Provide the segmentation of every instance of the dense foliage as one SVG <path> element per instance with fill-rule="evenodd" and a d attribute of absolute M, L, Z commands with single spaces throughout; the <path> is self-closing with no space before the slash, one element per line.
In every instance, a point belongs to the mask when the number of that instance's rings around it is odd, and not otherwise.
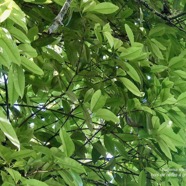
<path fill-rule="evenodd" d="M 64 17 L 62 25 L 49 32 L 50 29 L 66 0 L 0 0 L 0 61 L 1 67 L 0 80 L 0 165 L 1 169 L 0 184 L 4 186 L 26 185 L 33 186 L 56 186 L 67 185 L 71 186 L 116 185 L 127 186 L 162 185 L 186 185 L 186 151 L 185 147 L 186 131 L 186 41 L 186 12 L 186 0 L 167 1 L 157 0 L 104 0 L 72 0 Z"/>

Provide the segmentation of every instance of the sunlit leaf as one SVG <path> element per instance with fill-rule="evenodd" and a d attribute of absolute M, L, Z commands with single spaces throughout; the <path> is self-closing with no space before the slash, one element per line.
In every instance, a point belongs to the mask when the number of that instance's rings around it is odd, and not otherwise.
<path fill-rule="evenodd" d="M 96 117 L 99 117 L 107 121 L 119 122 L 119 118 L 112 112 L 110 110 L 104 109 L 99 109 L 96 113 Z"/>
<path fill-rule="evenodd" d="M 0 128 L 5 135 L 11 142 L 13 144 L 18 148 L 19 151 L 20 149 L 20 143 L 18 139 L 14 129 L 10 123 L 1 112 L 0 114 Z"/>
<path fill-rule="evenodd" d="M 115 5 L 111 3 L 107 2 L 102 2 L 104 3 L 100 3 L 96 5 L 91 7 L 85 11 L 90 11 L 102 14 L 111 14 L 117 11 L 118 9 L 119 8 Z"/>

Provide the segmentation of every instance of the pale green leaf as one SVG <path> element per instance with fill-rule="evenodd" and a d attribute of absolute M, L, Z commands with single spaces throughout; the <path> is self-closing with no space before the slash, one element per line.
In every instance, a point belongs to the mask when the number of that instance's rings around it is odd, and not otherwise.
<path fill-rule="evenodd" d="M 96 117 L 102 118 L 103 119 L 107 121 L 118 122 L 119 122 L 119 118 L 112 112 L 110 110 L 104 109 L 99 109 L 96 113 Z"/>
<path fill-rule="evenodd" d="M 8 63 L 12 62 L 17 64 L 20 65 L 21 59 L 20 61 L 20 56 L 19 51 L 10 34 L 7 29 L 3 28 L 0 28 L 0 42 L 1 50 L 0 55 L 4 55 L 4 51 L 6 56 L 8 55 L 9 60 L 6 62 Z"/>
<path fill-rule="evenodd" d="M 20 149 L 20 143 L 14 130 L 14 129 L 10 123 L 1 112 L 0 114 L 0 128 L 5 135 L 11 142 L 13 144 L 18 148 L 19 151 Z"/>
<path fill-rule="evenodd" d="M 14 2 L 13 4 L 13 8 L 11 13 L 9 17 L 9 19 L 10 19 L 16 24 L 23 28 L 25 32 L 27 32 L 27 28 L 26 23 L 25 13 L 20 9 L 18 5 Z"/>
<path fill-rule="evenodd" d="M 10 15 L 12 10 L 10 9 L 6 9 L 0 16 L 0 23 L 1 23 L 7 19 Z"/>

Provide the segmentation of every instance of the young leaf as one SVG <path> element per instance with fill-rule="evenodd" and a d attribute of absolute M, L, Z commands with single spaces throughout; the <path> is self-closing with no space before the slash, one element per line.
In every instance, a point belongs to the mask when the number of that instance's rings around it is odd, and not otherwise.
<path fill-rule="evenodd" d="M 73 142 L 71 138 L 67 132 L 66 133 L 65 129 L 61 129 L 59 135 L 60 133 L 60 137 L 62 142 L 64 152 L 66 155 L 66 156 L 70 157 L 74 152 L 75 151 L 75 147 Z"/>
<path fill-rule="evenodd" d="M 119 122 L 119 118 L 112 112 L 110 110 L 104 109 L 99 109 L 96 113 L 96 117 L 102 118 L 103 119 L 107 121 L 118 122 Z"/>

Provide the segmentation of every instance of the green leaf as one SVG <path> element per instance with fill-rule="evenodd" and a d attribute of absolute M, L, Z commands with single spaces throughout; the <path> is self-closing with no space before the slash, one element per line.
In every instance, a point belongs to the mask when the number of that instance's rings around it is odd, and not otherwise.
<path fill-rule="evenodd" d="M 0 28 L 0 46 L 1 50 L 0 55 L 1 56 L 5 59 L 6 59 L 8 64 L 10 64 L 12 62 L 17 64 L 20 65 L 21 59 L 20 61 L 20 56 L 19 51 L 10 34 L 7 29 L 3 28 Z M 8 66 L 10 65 L 5 65 Z"/>
<path fill-rule="evenodd" d="M 15 2 L 13 2 L 13 7 L 14 7 L 9 17 L 9 19 L 10 19 L 16 24 L 23 28 L 26 33 L 27 31 L 26 20 L 24 12 L 19 8 Z"/>
<path fill-rule="evenodd" d="M 175 70 L 174 73 L 175 73 L 180 77 L 184 79 L 186 79 L 186 72 L 182 70 Z M 183 61 L 182 62 L 183 64 Z"/>
<path fill-rule="evenodd" d="M 172 156 L 170 150 L 167 145 L 164 141 L 165 140 L 159 139 L 158 142 L 159 145 L 164 154 L 171 160 L 172 160 Z"/>
<path fill-rule="evenodd" d="M 164 58 L 162 53 L 158 47 L 157 45 L 152 42 L 150 43 L 151 45 L 152 50 L 156 57 L 163 60 Z"/>
<path fill-rule="evenodd" d="M 107 121 L 108 121 L 117 122 L 115 123 L 119 122 L 119 118 L 112 112 L 110 110 L 104 109 L 100 109 L 95 113 L 96 117 L 97 117 L 101 118 Z"/>
<path fill-rule="evenodd" d="M 168 67 L 163 65 L 154 65 L 151 67 L 151 71 L 154 73 L 159 73 L 164 71 L 168 69 Z"/>
<path fill-rule="evenodd" d="M 91 101 L 90 107 L 91 111 L 95 112 L 96 111 L 104 106 L 106 101 L 106 97 L 104 96 L 102 96 L 101 91 L 102 90 L 97 90 L 93 95 Z"/>
<path fill-rule="evenodd" d="M 100 3 L 94 6 L 90 7 L 90 8 L 85 10 L 86 12 L 90 11 L 102 14 L 111 14 L 117 11 L 119 8 L 115 5 L 111 3 L 107 2 L 102 2 L 104 3 Z"/>
<path fill-rule="evenodd" d="M 21 178 L 21 174 L 17 171 L 16 171 L 13 169 L 9 168 L 5 168 L 6 170 L 11 176 L 15 182 L 17 185 L 17 183 Z"/>
<path fill-rule="evenodd" d="M 104 35 L 107 39 L 111 48 L 114 46 L 114 39 L 110 32 L 103 32 Z"/>
<path fill-rule="evenodd" d="M 138 185 L 141 186 L 147 185 L 146 184 L 146 175 L 144 170 L 142 170 L 139 175 L 138 181 Z"/>
<path fill-rule="evenodd" d="M 17 27 L 12 26 L 9 30 L 9 31 L 13 37 L 14 37 L 23 43 L 28 43 L 26 44 L 30 43 L 29 39 L 28 38 L 21 30 L 16 28 Z"/>
<path fill-rule="evenodd" d="M 49 186 L 49 185 L 41 181 L 34 179 L 29 179 L 22 182 L 26 185 L 33 186 Z"/>
<path fill-rule="evenodd" d="M 14 78 L 13 72 L 12 68 L 11 68 L 8 74 L 8 93 L 9 103 L 12 105 L 15 103 L 19 96 L 19 95 L 15 89 Z"/>
<path fill-rule="evenodd" d="M 37 57 L 37 53 L 35 49 L 29 44 L 21 44 L 17 47 L 22 51 L 23 54 L 28 56 L 29 57 Z"/>
<path fill-rule="evenodd" d="M 14 87 L 16 91 L 20 97 L 23 97 L 24 93 L 25 85 L 25 78 L 24 73 L 22 68 L 17 65 L 13 65 L 10 71 L 12 74 L 13 72 L 13 77 Z"/>
<path fill-rule="evenodd" d="M 174 144 L 174 145 L 179 146 L 185 146 L 185 142 L 181 137 L 179 134 L 174 133 L 174 132 L 171 127 L 169 123 L 168 122 L 170 122 L 170 121 L 166 122 L 165 122 L 162 124 L 160 126 L 157 132 L 158 135 L 163 135 L 161 134 L 168 136 Z"/>
<path fill-rule="evenodd" d="M 175 145 L 171 139 L 172 138 L 170 138 L 164 134 L 162 134 L 158 136 L 167 144 L 167 145 L 172 151 L 177 152 L 177 148 L 176 150 Z"/>
<path fill-rule="evenodd" d="M 90 131 L 93 131 L 92 119 L 89 112 L 88 112 L 87 108 L 83 105 L 83 113 L 85 120 L 86 123 Z"/>
<path fill-rule="evenodd" d="M 127 73 L 132 79 L 141 84 L 141 80 L 138 74 L 134 68 L 128 63 L 126 61 L 125 66 L 126 66 L 128 70 L 126 70 Z"/>
<path fill-rule="evenodd" d="M 141 57 L 143 52 L 142 53 L 142 48 L 140 47 L 132 47 L 125 49 L 126 48 L 122 48 L 118 49 L 122 52 L 120 55 L 120 56 L 122 59 L 131 61 L 140 60 Z"/>
<path fill-rule="evenodd" d="M 68 169 L 66 170 L 71 169 L 73 171 L 75 171 L 77 173 L 84 173 L 86 172 L 84 168 L 81 164 L 74 160 L 68 157 L 62 158 L 60 158 L 56 157 L 57 162 L 60 167 L 64 169 Z"/>
<path fill-rule="evenodd" d="M 20 149 L 20 143 L 14 130 L 14 129 L 8 120 L 5 118 L 4 114 L 0 113 L 0 128 L 6 137 L 10 140 L 12 144 L 16 146 L 18 149 L 19 151 Z"/>
<path fill-rule="evenodd" d="M 125 25 L 125 29 L 128 37 L 130 41 L 131 45 L 133 45 L 134 41 L 134 35 L 130 27 L 126 24 Z"/>
<path fill-rule="evenodd" d="M 153 38 L 153 39 L 150 40 L 153 42 L 157 47 L 158 45 L 158 48 L 162 50 L 166 50 L 166 47 L 158 41 L 157 40 Z"/>
<path fill-rule="evenodd" d="M 73 183 L 74 181 L 74 180 L 69 171 L 64 170 L 62 171 L 58 171 L 58 172 L 64 180 L 66 184 L 68 184 L 70 186 L 77 186 Z"/>
<path fill-rule="evenodd" d="M 70 157 L 74 152 L 75 151 L 75 147 L 73 142 L 71 138 L 67 132 L 66 133 L 65 129 L 61 128 L 63 129 L 60 129 L 60 137 L 62 142 L 63 148 L 63 150 L 66 155 L 66 156 Z"/>
<path fill-rule="evenodd" d="M 186 92 L 181 93 L 179 96 L 178 96 L 176 105 L 180 107 L 186 108 Z"/>
<path fill-rule="evenodd" d="M 44 74 L 43 70 L 39 67 L 32 61 L 24 57 L 21 57 L 21 64 L 30 71 L 34 73 L 39 75 L 43 75 Z"/>
<path fill-rule="evenodd" d="M 11 1 L 8 0 L 0 4 L 1 8 L 0 13 L 0 23 L 4 22 L 10 15 L 12 10 L 12 5 Z"/>
<path fill-rule="evenodd" d="M 124 85 L 124 87 L 125 85 L 127 89 L 135 95 L 139 97 L 143 97 L 144 95 L 144 93 L 139 91 L 139 90 L 129 79 L 125 78 L 120 78 L 120 79 Z"/>

